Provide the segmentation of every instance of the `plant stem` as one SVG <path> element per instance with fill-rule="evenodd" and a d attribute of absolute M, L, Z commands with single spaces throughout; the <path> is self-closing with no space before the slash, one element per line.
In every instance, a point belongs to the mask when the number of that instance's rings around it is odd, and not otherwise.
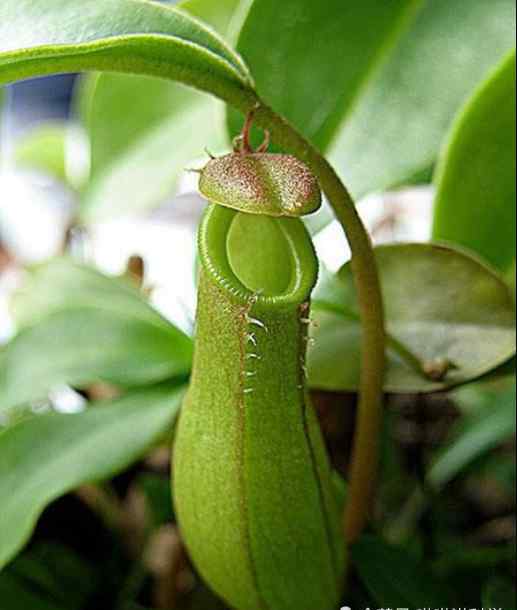
<path fill-rule="evenodd" d="M 247 112 L 255 108 L 255 122 L 264 129 L 269 130 L 274 141 L 284 149 L 306 162 L 317 176 L 333 210 L 344 230 L 352 252 L 352 265 L 363 332 L 360 393 L 358 420 L 354 443 L 351 470 L 349 480 L 349 499 L 344 515 L 345 535 L 348 543 L 356 542 L 367 522 L 371 508 L 377 476 L 382 415 L 383 380 L 385 365 L 385 336 L 383 303 L 379 278 L 371 240 L 358 214 L 352 198 L 348 191 L 329 162 L 283 118 L 266 105 L 254 100 L 248 107 L 240 109 Z"/>

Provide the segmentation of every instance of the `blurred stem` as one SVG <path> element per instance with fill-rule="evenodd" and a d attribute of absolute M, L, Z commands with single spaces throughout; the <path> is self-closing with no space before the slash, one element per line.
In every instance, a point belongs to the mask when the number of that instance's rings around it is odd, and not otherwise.
<path fill-rule="evenodd" d="M 239 106 L 245 113 L 255 109 L 255 123 L 269 131 L 274 141 L 284 149 L 307 163 L 318 178 L 331 206 L 345 233 L 352 253 L 351 263 L 357 292 L 360 317 L 363 331 L 360 394 L 358 421 L 355 436 L 349 486 L 349 497 L 344 517 L 346 541 L 352 543 L 359 537 L 367 522 L 370 514 L 377 477 L 382 416 L 383 381 L 385 365 L 385 336 L 383 303 L 379 278 L 371 240 L 358 214 L 353 199 L 329 162 L 282 117 L 260 101 L 250 97 L 248 104 Z"/>
<path fill-rule="evenodd" d="M 410 496 L 399 515 L 387 525 L 384 531 L 384 535 L 387 541 L 393 544 L 401 544 L 407 540 L 414 531 L 418 522 L 425 510 L 427 505 L 428 499 L 422 485 L 418 484 Z"/>

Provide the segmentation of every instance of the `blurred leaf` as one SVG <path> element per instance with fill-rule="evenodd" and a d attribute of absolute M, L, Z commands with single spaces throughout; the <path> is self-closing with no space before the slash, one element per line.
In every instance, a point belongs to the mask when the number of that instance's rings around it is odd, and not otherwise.
<path fill-rule="evenodd" d="M 513 52 L 482 86 L 469 101 L 456 120 L 436 176 L 437 190 L 433 235 L 435 239 L 456 243 L 469 248 L 503 271 L 507 270 L 515 260 L 516 238 L 516 189 L 515 160 L 516 153 L 515 88 L 515 52 Z"/>
<path fill-rule="evenodd" d="M 372 536 L 364 536 L 351 548 L 352 560 L 359 574 L 361 580 L 377 603 L 382 604 L 382 608 L 422 608 L 426 607 L 437 608 L 453 605 L 454 596 L 445 584 L 436 579 L 429 566 L 418 563 L 413 556 L 401 548 L 389 545 L 379 538 Z"/>
<path fill-rule="evenodd" d="M 145 454 L 147 450 L 169 430 L 179 409 L 183 393 L 181 389 L 163 388 L 141 390 L 111 403 L 104 403 L 79 415 L 43 415 L 25 421 L 0 433 L 0 496 L 3 500 L 0 515 L 0 569 L 10 561 L 28 540 L 42 510 L 54 500 L 83 484 L 108 478 L 122 471 Z"/>
<path fill-rule="evenodd" d="M 8 346 L 3 369 L 0 373 L 0 408 L 7 408 L 42 399 L 52 390 L 64 384 L 84 388 L 93 382 L 103 381 L 129 387 L 148 384 L 187 374 L 190 368 L 192 347 L 190 341 L 171 326 L 168 331 L 131 316 L 87 308 L 77 308 L 53 314 L 37 325 L 21 332 Z"/>
<path fill-rule="evenodd" d="M 205 148 L 216 151 L 222 148 L 225 142 L 221 107 L 217 102 L 201 94 L 165 80 L 140 76 L 129 76 L 117 74 L 88 75 L 84 84 L 79 88 L 76 102 L 90 142 L 91 169 L 90 182 L 83 196 L 83 220 L 98 221 L 118 214 L 139 212 L 160 204 L 171 194 L 178 180 L 193 159 L 203 156 Z M 207 0 L 189 0 L 180 4 L 179 8 L 200 18 L 224 32 L 230 21 L 237 2 L 233 0 L 215 3 Z"/>
<path fill-rule="evenodd" d="M 505 282 L 480 263 L 462 252 L 440 246 L 424 244 L 401 245 L 376 247 L 385 302 L 388 332 L 426 362 L 447 358 L 459 368 L 451 369 L 443 381 L 433 381 L 424 377 L 404 361 L 393 349 L 389 349 L 385 389 L 390 392 L 408 393 L 436 391 L 467 382 L 495 368 L 515 354 L 515 312 L 513 300 Z M 361 334 L 352 275 L 349 263 L 334 277 L 324 278 L 314 296 L 314 314 L 316 326 L 313 332 L 315 343 L 308 352 L 309 379 L 312 387 L 331 391 L 357 390 L 359 381 Z"/>
<path fill-rule="evenodd" d="M 310 139 L 322 150 L 327 148 L 337 129 L 347 118 L 379 64 L 383 61 L 414 14 L 419 3 L 414 0 L 398 0 L 380 3 L 376 0 L 344 3 L 340 0 L 317 2 L 313 0 L 254 0 L 240 34 L 237 48 L 252 68 L 258 90 L 275 110 L 284 114 Z M 239 132 L 242 120 L 236 112 L 230 110 L 230 122 L 232 135 Z"/>
<path fill-rule="evenodd" d="M 484 479 L 489 479 L 496 482 L 501 488 L 505 492 L 511 497 L 515 494 L 517 479 L 517 467 L 515 459 L 515 453 L 503 454 L 496 453 L 486 455 L 484 460 L 479 465 L 476 471 L 477 476 Z"/>
<path fill-rule="evenodd" d="M 28 273 L 22 285 L 13 296 L 11 302 L 11 310 L 18 326 L 23 328 L 34 325 L 49 315 L 68 309 L 89 307 L 127 315 L 129 313 L 163 329 L 169 329 L 171 324 L 145 301 L 141 293 L 131 282 L 124 278 L 106 276 L 94 268 L 78 263 L 71 259 L 60 257 L 42 265 L 34 266 Z"/>
<path fill-rule="evenodd" d="M 172 522 L 174 518 L 173 507 L 171 500 L 171 487 L 169 477 L 166 477 L 150 473 L 145 473 L 138 477 L 137 484 L 144 494 L 146 499 L 151 518 L 153 529 L 158 528 L 167 523 Z"/>
<path fill-rule="evenodd" d="M 31 591 L 27 584 L 20 580 L 13 574 L 3 572 L 0 576 L 0 595 L 3 607 L 7 609 L 22 608 L 25 610 L 68 610 L 67 608 L 52 601 L 45 599 L 41 593 Z"/>
<path fill-rule="evenodd" d="M 211 610 L 228 610 L 228 608 L 220 598 L 216 596 L 213 592 L 203 585 L 201 584 L 194 590 L 190 596 L 189 602 L 187 606 L 189 610 L 205 610 L 209 608 Z"/>
<path fill-rule="evenodd" d="M 66 122 L 50 122 L 39 125 L 16 143 L 15 154 L 15 163 L 22 167 L 39 171 L 63 182 L 67 182 L 65 163 L 65 151 L 67 132 Z"/>
<path fill-rule="evenodd" d="M 15 579 L 28 590 L 37 591 L 45 598 L 61 605 L 68 610 L 83 610 L 89 596 L 94 593 L 97 582 L 95 573 L 91 566 L 74 552 L 71 548 L 59 544 L 45 543 L 39 543 L 34 548 L 18 557 L 6 570 L 0 573 L 0 589 L 3 578 L 10 580 Z"/>
<path fill-rule="evenodd" d="M 35 270 L 31 279 L 15 301 L 15 310 L 21 323 L 22 330 L 6 347 L 0 371 L 0 410 L 43 398 L 55 387 L 65 384 L 82 387 L 99 380 L 130 386 L 147 384 L 186 374 L 191 370 L 192 341 L 152 309 L 134 289 L 121 280 L 107 278 L 96 271 L 65 260 L 57 260 Z"/>
<path fill-rule="evenodd" d="M 457 476 L 462 474 L 467 467 L 471 468 L 476 460 L 515 435 L 515 380 L 504 377 L 493 381 L 470 384 L 456 391 L 452 396 L 464 414 L 451 435 L 451 440 L 440 450 L 436 453 L 435 458 L 429 467 L 426 478 L 430 488 L 433 487 L 435 492 L 441 492 L 446 485 Z M 414 531 L 421 516 L 434 496 L 418 485 L 409 496 L 405 507 L 397 519 L 387 523 L 385 527 L 385 536 L 392 542 L 406 541 Z"/>
<path fill-rule="evenodd" d="M 484 607 L 489 608 L 508 610 L 515 610 L 516 606 L 516 590 L 515 585 L 500 578 L 496 578 L 489 583 L 485 588 L 483 598 L 483 603 Z"/>
<path fill-rule="evenodd" d="M 458 544 L 458 539 L 455 539 L 450 545 L 440 550 L 440 555 L 433 564 L 433 568 L 441 577 L 451 579 L 455 573 L 463 572 L 467 571 L 468 574 L 480 573 L 482 575 L 486 575 L 487 571 L 498 569 L 503 565 L 512 561 L 515 555 L 515 548 L 510 545 L 495 548 L 485 547 L 478 547 Z"/>
<path fill-rule="evenodd" d="M 251 78 L 239 56 L 217 35 L 183 13 L 163 4 L 138 0 L 98 0 L 87 5 L 77 0 L 47 0 L 44 6 L 34 0 L 3 0 L 0 24 L 0 83 L 56 72 L 99 70 L 127 72 L 157 76 L 177 80 L 200 89 L 227 95 L 241 95 L 252 87 Z"/>
<path fill-rule="evenodd" d="M 453 439 L 446 447 L 439 451 L 428 475 L 428 479 L 433 486 L 441 487 L 458 475 L 472 462 L 481 455 L 490 451 L 515 434 L 516 428 L 516 392 L 515 383 L 511 383 L 511 387 L 502 392 L 494 392 L 479 390 L 483 404 L 483 408 L 478 408 L 475 413 L 464 418 L 453 435 Z"/>
<path fill-rule="evenodd" d="M 373 0 L 344 3 L 339 0 L 321 3 L 310 0 L 254 0 L 238 42 L 238 49 L 252 69 L 260 94 L 323 150 L 330 149 L 331 159 L 356 197 L 411 181 L 419 174 L 425 174 L 433 165 L 445 134 L 459 106 L 489 69 L 514 46 L 515 4 L 512 0 L 450 0 L 377 2 Z M 240 128 L 241 120 L 230 110 L 232 134 Z"/>
<path fill-rule="evenodd" d="M 102 172 L 93 178 L 83 196 L 81 215 L 83 221 L 87 223 L 96 222 L 118 215 L 140 212 L 159 205 L 171 194 L 179 178 L 188 168 L 188 163 L 204 154 L 204 146 L 216 151 L 222 148 L 224 140 L 221 130 L 217 129 L 217 120 L 214 103 L 207 99 L 199 98 L 199 94 L 187 92 L 191 94 L 188 103 L 173 113 L 169 105 L 169 117 L 150 129 L 118 158 Z M 113 92 L 116 88 L 112 85 L 117 76 L 103 77 L 102 86 Z M 103 115 L 104 107 L 94 101 L 94 112 Z M 115 103 L 119 108 L 125 105 L 124 98 L 118 98 Z M 142 117 L 134 117 L 137 122 Z M 129 88 L 134 92 L 134 85 Z"/>

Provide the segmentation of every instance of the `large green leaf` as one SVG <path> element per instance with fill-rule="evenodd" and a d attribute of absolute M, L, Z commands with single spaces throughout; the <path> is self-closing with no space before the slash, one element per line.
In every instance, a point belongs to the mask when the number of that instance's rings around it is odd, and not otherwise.
<path fill-rule="evenodd" d="M 94 177 L 120 157 L 126 155 L 128 150 L 143 146 L 147 134 L 173 118 L 185 121 L 188 117 L 181 118 L 181 114 L 187 115 L 190 108 L 206 101 L 205 97 L 165 80 L 140 76 L 130 76 L 118 74 L 100 74 L 87 76 L 84 83 L 79 89 L 76 103 L 87 131 L 91 149 L 91 172 Z M 205 0 L 188 0 L 178 5 L 181 9 L 203 19 L 205 23 L 225 28 L 232 15 L 236 0 L 227 0 L 215 3 Z M 184 145 L 182 141 L 172 139 L 168 155 L 173 163 L 176 147 Z M 192 123 L 190 128 L 205 132 L 209 140 L 211 134 L 209 129 L 202 129 L 206 126 Z M 218 30 L 224 34 L 225 29 Z M 206 146 L 211 143 L 207 139 Z"/>
<path fill-rule="evenodd" d="M 137 73 L 174 79 L 216 94 L 239 95 L 251 87 L 251 78 L 242 61 L 217 34 L 184 13 L 168 6 L 143 0 L 98 0 L 85 3 L 77 0 L 49 0 L 42 4 L 36 0 L 3 0 L 0 12 L 0 83 L 56 72 L 99 70 Z"/>
<path fill-rule="evenodd" d="M 406 182 L 432 166 L 436 159 L 444 136 L 459 107 L 486 74 L 515 44 L 515 3 L 511 0 L 468 0 L 428 0 L 423 2 L 421 10 L 378 75 L 363 92 L 361 98 L 332 147 L 331 158 L 339 169 L 355 195 L 359 197 L 373 190 L 383 190 Z"/>
<path fill-rule="evenodd" d="M 0 408 L 7 408 L 45 397 L 50 390 L 64 383 L 82 387 L 100 380 L 131 386 L 150 383 L 189 373 L 192 351 L 191 340 L 160 316 L 129 286 L 122 281 L 110 279 L 95 271 L 64 260 L 59 260 L 36 270 L 23 291 L 15 299 L 14 308 L 22 330 L 7 347 L 3 356 L 0 372 Z"/>
<path fill-rule="evenodd" d="M 436 391 L 467 382 L 495 368 L 515 354 L 515 311 L 512 295 L 504 281 L 479 262 L 462 252 L 445 247 L 427 244 L 379 246 L 376 250 L 386 308 L 387 327 L 391 337 L 401 342 L 423 361 L 450 360 L 455 366 L 441 382 L 427 379 L 408 364 L 390 342 L 385 387 L 386 391 L 408 393 Z M 359 381 L 361 332 L 351 271 L 349 263 L 338 275 L 321 284 L 314 297 L 314 314 L 317 323 L 313 331 L 314 344 L 308 352 L 309 380 L 312 387 L 327 390 L 357 390 Z"/>
<path fill-rule="evenodd" d="M 412 180 L 433 166 L 444 135 L 459 106 L 490 68 L 514 45 L 515 7 L 513 0 L 424 0 L 409 2 L 317 2 L 310 0 L 254 0 L 237 46 L 256 78 L 258 91 L 319 147 L 330 151 L 331 159 L 356 197 Z M 230 110 L 232 134 L 241 126 L 238 117 Z"/>
<path fill-rule="evenodd" d="M 395 0 L 390 2 L 329 0 L 322 2 L 307 0 L 255 0 L 251 6 L 238 41 L 238 49 L 252 68 L 258 90 L 275 109 L 286 116 L 310 139 L 321 149 L 325 149 L 341 123 L 357 102 L 361 92 L 419 4 L 419 0 Z M 235 113 L 230 112 L 232 132 L 238 133 L 242 119 Z"/>
<path fill-rule="evenodd" d="M 435 178 L 437 185 L 433 237 L 470 248 L 503 271 L 507 270 L 515 260 L 516 238 L 516 177 L 515 173 L 516 135 L 515 107 L 516 103 L 515 52 L 510 55 L 475 94 L 460 114 L 454 126 Z"/>
<path fill-rule="evenodd" d="M 0 515 L 0 569 L 8 563 L 27 541 L 43 509 L 54 500 L 83 484 L 108 478 L 122 471 L 141 456 L 170 429 L 180 406 L 183 390 L 167 388 L 155 388 L 132 394 L 110 404 L 103 404 L 77 415 L 63 415 L 51 414 L 34 417 L 0 433 L 0 496 L 3 500 Z"/>
<path fill-rule="evenodd" d="M 403 549 L 389 545 L 379 538 L 372 536 L 365 536 L 351 548 L 352 559 L 362 581 L 376 602 L 384 608 L 439 608 L 453 605 L 454 596 L 447 586 L 436 578 L 431 571 L 430 567 L 419 563 L 413 556 Z"/>
<path fill-rule="evenodd" d="M 161 203 L 172 191 L 179 177 L 190 162 L 204 154 L 204 149 L 217 150 L 222 149 L 225 141 L 221 109 L 218 104 L 208 97 L 169 81 L 146 77 L 104 73 L 99 75 L 90 75 L 78 90 L 77 105 L 89 139 L 91 163 L 89 183 L 84 193 L 82 211 L 83 220 L 96 221 L 119 213 L 140 211 Z M 224 34 L 238 2 L 233 0 L 215 3 L 204 0 L 189 0 L 178 5 L 180 9 L 201 18 Z"/>

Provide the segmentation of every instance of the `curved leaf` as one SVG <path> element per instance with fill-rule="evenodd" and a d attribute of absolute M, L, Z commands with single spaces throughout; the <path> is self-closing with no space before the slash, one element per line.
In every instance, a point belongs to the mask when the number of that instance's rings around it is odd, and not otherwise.
<path fill-rule="evenodd" d="M 111 280 L 92 270 L 60 260 L 37 272 L 25 290 L 14 302 L 22 330 L 7 346 L 3 355 L 0 373 L 0 408 L 8 408 L 44 398 L 52 388 L 66 383 L 82 388 L 95 381 L 104 381 L 129 386 L 148 384 L 189 373 L 191 363 L 192 344 L 189 338 L 165 320 L 128 286 L 118 280 Z"/>
<path fill-rule="evenodd" d="M 167 6 L 142 0 L 49 0 L 43 4 L 35 0 L 4 0 L 0 10 L 0 83 L 56 72 L 102 70 L 136 73 L 171 78 L 218 95 L 240 95 L 252 86 L 248 71 L 241 60 L 217 34 L 186 14 Z"/>
<path fill-rule="evenodd" d="M 515 381 L 507 388 L 498 392 L 489 389 L 477 388 L 478 398 L 482 403 L 475 413 L 464 418 L 455 432 L 451 441 L 436 455 L 427 477 L 429 482 L 438 490 L 449 482 L 474 460 L 515 435 L 516 425 L 515 413 L 516 409 L 516 394 Z M 473 391 L 470 387 L 464 390 Z"/>
<path fill-rule="evenodd" d="M 516 103 L 515 52 L 513 52 L 482 86 L 471 99 L 458 117 L 441 160 L 435 180 L 437 184 L 433 237 L 467 247 L 476 252 L 501 270 L 506 271 L 515 260 L 516 240 L 516 182 L 515 167 L 516 145 L 516 128 L 515 107 Z"/>
<path fill-rule="evenodd" d="M 18 326 L 22 328 L 36 325 L 50 315 L 66 310 L 81 308 L 89 308 L 108 311 L 114 314 L 129 315 L 147 322 L 163 330 L 169 330 L 170 323 L 165 319 L 145 301 L 136 287 L 129 281 L 123 278 L 106 276 L 95 269 L 78 263 L 70 259 L 60 257 L 42 265 L 36 266 L 29 270 L 25 281 L 12 297 L 11 308 Z"/>
<path fill-rule="evenodd" d="M 87 132 L 90 148 L 90 181 L 83 194 L 82 210 L 83 220 L 96 221 L 117 214 L 144 210 L 161 203 L 170 194 L 188 163 L 202 155 L 205 148 L 216 151 L 223 147 L 225 140 L 221 110 L 213 99 L 169 81 L 141 76 L 102 73 L 88 76 L 78 91 L 76 104 Z M 188 0 L 177 5 L 180 9 L 201 18 L 224 34 L 238 2 L 233 0 L 215 3 L 204 0 Z"/>
<path fill-rule="evenodd" d="M 385 301 L 388 332 L 424 361 L 449 360 L 454 366 L 442 381 L 433 381 L 424 377 L 402 359 L 397 351 L 389 349 L 385 389 L 391 392 L 409 393 L 437 391 L 464 383 L 482 375 L 508 360 L 515 352 L 515 310 L 512 296 L 506 283 L 482 264 L 462 252 L 436 245 L 409 244 L 377 247 L 376 251 Z M 357 390 L 359 380 L 361 333 L 351 271 L 348 263 L 329 284 L 321 286 L 314 297 L 314 313 L 316 324 L 313 334 L 315 342 L 308 356 L 309 380 L 312 387 L 332 391 Z"/>
<path fill-rule="evenodd" d="M 54 500 L 83 484 L 102 480 L 120 472 L 140 457 L 169 430 L 177 414 L 183 394 L 181 390 L 168 388 L 155 388 L 132 394 L 111 403 L 103 404 L 77 415 L 43 415 L 31 418 L 0 433 L 0 496 L 3 500 L 0 515 L 0 570 L 8 563 L 27 541 L 43 509 Z"/>
<path fill-rule="evenodd" d="M 76 102 L 80 114 L 80 118 L 87 130 L 91 149 L 91 172 L 94 177 L 104 170 L 118 158 L 125 155 L 129 149 L 143 146 L 146 134 L 168 120 L 176 116 L 178 121 L 185 121 L 187 117 L 177 116 L 186 113 L 192 106 L 207 101 L 206 97 L 165 80 L 140 76 L 104 73 L 87 76 L 83 85 L 79 87 Z M 187 0 L 180 3 L 177 8 L 202 19 L 204 23 L 214 26 L 224 35 L 238 0 L 227 0 L 215 3 L 210 0 Z M 174 161 L 175 146 L 182 146 L 183 142 L 172 140 L 170 154 Z M 191 128 L 199 129 L 197 123 L 192 123 Z M 204 145 L 211 146 L 208 138 Z"/>
<path fill-rule="evenodd" d="M 400 547 L 391 546 L 379 538 L 372 536 L 364 536 L 359 542 L 352 547 L 352 558 L 361 579 L 367 589 L 376 601 L 385 608 L 440 608 L 454 605 L 454 595 L 447 585 L 436 578 L 431 571 L 430 566 L 420 563 L 409 553 Z"/>

